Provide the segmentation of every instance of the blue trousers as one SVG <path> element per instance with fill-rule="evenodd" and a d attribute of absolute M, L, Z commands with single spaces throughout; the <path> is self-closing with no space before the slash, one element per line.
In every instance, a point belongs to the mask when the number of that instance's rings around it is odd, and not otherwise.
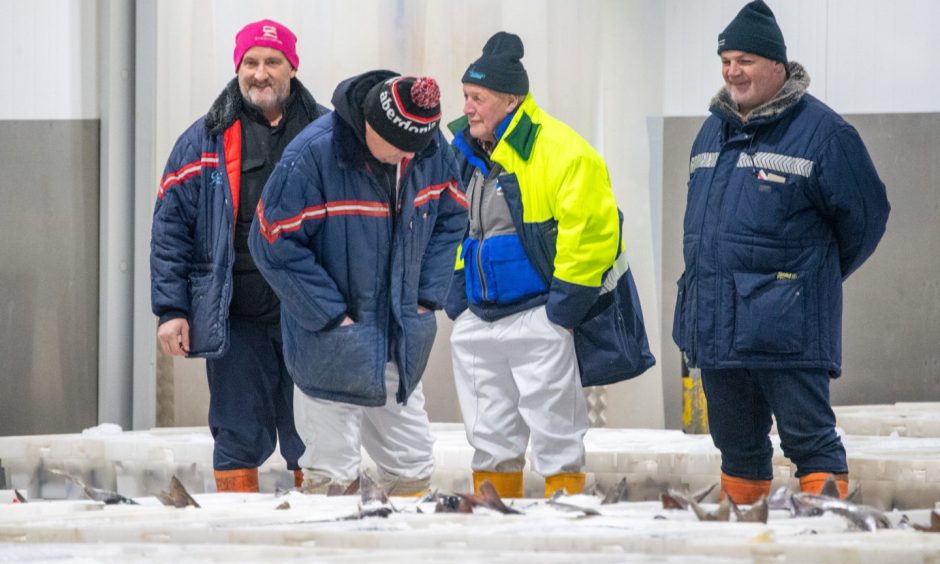
<path fill-rule="evenodd" d="M 209 425 L 214 441 L 213 464 L 215 470 L 233 470 L 259 467 L 274 451 L 279 439 L 281 452 L 290 470 L 299 469 L 298 458 L 304 451 L 304 445 L 295 428 L 293 414 L 293 382 L 288 373 L 283 357 L 280 325 L 261 324 L 239 321 L 230 321 L 230 346 L 223 358 L 207 359 L 207 372 L 210 394 Z"/>
<path fill-rule="evenodd" d="M 722 471 L 726 474 L 744 479 L 769 480 L 773 478 L 772 461 L 773 449 L 769 434 L 775 417 L 783 452 L 797 467 L 796 478 L 815 472 L 848 473 L 845 450 L 835 428 L 836 419 L 829 401 L 829 375 L 824 369 L 742 369 L 710 370 L 702 369 L 702 381 L 707 403 L 710 433 L 722 456 Z"/>

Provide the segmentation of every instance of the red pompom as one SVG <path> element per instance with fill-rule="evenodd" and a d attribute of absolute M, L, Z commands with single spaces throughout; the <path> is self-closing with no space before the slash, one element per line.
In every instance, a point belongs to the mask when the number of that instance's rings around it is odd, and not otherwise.
<path fill-rule="evenodd" d="M 429 109 L 433 108 L 439 104 L 440 96 L 440 90 L 438 85 L 434 79 L 429 77 L 421 77 L 416 80 L 411 89 L 411 97 L 414 103 L 419 107 L 425 109 Z"/>

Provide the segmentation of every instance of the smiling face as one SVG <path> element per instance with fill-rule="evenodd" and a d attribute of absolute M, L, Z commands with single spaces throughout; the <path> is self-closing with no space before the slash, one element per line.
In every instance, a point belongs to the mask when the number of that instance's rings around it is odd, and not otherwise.
<path fill-rule="evenodd" d="M 237 72 L 239 87 L 244 98 L 260 108 L 267 118 L 273 121 L 280 118 L 283 105 L 290 94 L 290 80 L 295 76 L 296 72 L 282 52 L 276 49 L 260 46 L 255 46 L 245 52 Z"/>
<path fill-rule="evenodd" d="M 502 93 L 475 84 L 465 83 L 463 89 L 465 102 L 463 110 L 468 119 L 471 136 L 485 143 L 495 143 L 495 130 L 506 116 L 513 112 L 521 102 L 521 97 L 515 95 Z"/>
<path fill-rule="evenodd" d="M 756 55 L 740 51 L 723 51 L 720 56 L 722 63 L 722 75 L 727 89 L 733 101 L 738 104 L 740 113 L 744 118 L 755 108 L 771 100 L 780 90 L 786 81 L 786 69 L 784 64 Z"/>

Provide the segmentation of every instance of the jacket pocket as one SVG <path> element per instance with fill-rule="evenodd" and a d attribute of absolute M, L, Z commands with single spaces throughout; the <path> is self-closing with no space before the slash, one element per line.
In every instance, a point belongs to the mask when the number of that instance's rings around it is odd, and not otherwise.
<path fill-rule="evenodd" d="M 800 190 L 800 177 L 793 175 L 785 183 L 759 179 L 747 172 L 747 178 L 742 183 L 734 216 L 734 220 L 742 225 L 744 233 L 754 233 L 769 236 L 781 236 L 789 216 L 790 201 L 794 192 Z"/>
<path fill-rule="evenodd" d="M 488 301 L 504 304 L 510 304 L 546 291 L 547 287 L 529 260 L 518 236 L 514 235 L 500 235 L 484 240 L 480 254 L 480 261 L 486 285 L 486 297 Z"/>
<path fill-rule="evenodd" d="M 799 274 L 785 273 L 734 273 L 735 297 L 734 347 L 736 351 L 744 352 L 774 354 L 793 354 L 803 351 L 804 316 L 803 281 Z"/>
<path fill-rule="evenodd" d="M 285 355 L 290 373 L 296 385 L 308 395 L 321 398 L 349 400 L 353 398 L 370 398 L 384 400 L 384 373 L 385 355 L 378 352 L 377 345 L 379 338 L 378 329 L 374 324 L 364 319 L 350 325 L 315 332 L 304 329 L 288 315 L 284 315 L 282 321 L 284 325 L 284 345 Z"/>
<path fill-rule="evenodd" d="M 227 308 L 223 307 L 221 297 L 222 279 L 211 272 L 202 272 L 190 274 L 188 292 L 189 296 L 190 310 L 188 322 L 190 326 L 190 351 L 189 356 L 196 356 L 210 358 L 216 358 L 222 356 L 226 351 L 228 344 L 226 339 L 227 321 Z"/>

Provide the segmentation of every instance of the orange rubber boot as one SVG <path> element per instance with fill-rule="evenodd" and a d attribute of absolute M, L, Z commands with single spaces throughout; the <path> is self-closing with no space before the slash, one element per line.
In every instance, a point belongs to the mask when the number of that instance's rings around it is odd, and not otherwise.
<path fill-rule="evenodd" d="M 302 469 L 293 470 L 294 484 L 295 488 L 300 488 L 303 484 L 304 478 L 304 474 Z"/>
<path fill-rule="evenodd" d="M 808 474 L 799 478 L 801 492 L 819 495 L 824 487 L 826 481 L 830 476 L 834 477 L 839 493 L 840 499 L 845 499 L 848 495 L 848 474 L 834 474 L 823 472 L 817 472 Z"/>
<path fill-rule="evenodd" d="M 734 503 L 739 505 L 746 504 L 748 505 L 757 502 L 763 496 L 768 496 L 771 488 L 771 480 L 754 480 L 736 477 L 728 475 L 722 472 L 721 477 L 721 500 L 727 494 Z"/>
<path fill-rule="evenodd" d="M 480 485 L 485 481 L 489 480 L 500 497 L 509 498 L 520 498 L 524 497 L 523 479 L 523 472 L 505 472 L 473 471 L 474 494 L 480 494 Z"/>
<path fill-rule="evenodd" d="M 578 494 L 584 491 L 585 480 L 586 476 L 584 473 L 564 473 L 546 477 L 544 493 L 545 497 L 549 498 L 557 492 L 563 489 L 570 495 Z"/>
<path fill-rule="evenodd" d="M 225 470 L 214 470 L 217 492 L 234 492 L 255 493 L 259 492 L 258 468 L 249 468 L 247 469 Z"/>

